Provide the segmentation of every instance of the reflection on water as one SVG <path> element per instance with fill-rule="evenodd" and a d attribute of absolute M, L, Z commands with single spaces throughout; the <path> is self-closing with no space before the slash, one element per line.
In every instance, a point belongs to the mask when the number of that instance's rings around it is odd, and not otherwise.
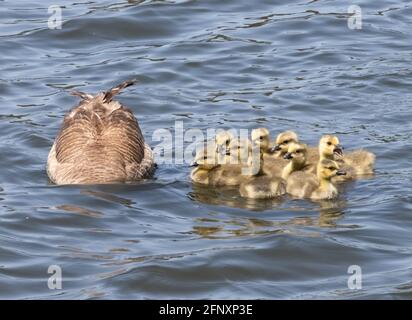
<path fill-rule="evenodd" d="M 97 218 L 101 217 L 103 214 L 100 212 L 91 210 L 77 206 L 71 205 L 60 205 L 56 207 L 56 209 L 61 210 L 68 212 L 90 217 Z"/>
<path fill-rule="evenodd" d="M 192 190 L 188 194 L 188 198 L 194 201 L 198 201 L 206 204 L 220 206 L 226 206 L 236 208 L 246 209 L 254 211 L 263 211 L 273 209 L 281 209 L 283 204 L 288 204 L 288 200 L 292 199 L 287 195 L 270 199 L 255 199 L 243 198 L 240 196 L 238 187 L 211 187 L 192 183 Z M 346 202 L 347 201 L 341 198 L 330 200 L 310 200 L 310 203 L 316 204 L 318 206 L 313 210 L 319 210 L 321 213 L 342 215 Z M 297 200 L 296 201 L 302 203 L 309 200 Z M 296 206 L 293 210 L 300 210 L 300 206 Z M 339 189 L 344 190 L 342 186 Z"/>
<path fill-rule="evenodd" d="M 81 193 L 86 195 L 90 195 L 99 198 L 106 200 L 110 202 L 114 202 L 127 206 L 131 206 L 135 203 L 132 200 L 124 198 L 105 192 L 93 190 L 82 190 Z"/>
<path fill-rule="evenodd" d="M 188 198 L 194 201 L 198 201 L 206 204 L 215 205 L 227 206 L 229 207 L 246 209 L 254 211 L 261 211 L 269 209 L 278 207 L 282 204 L 283 200 L 282 198 L 265 199 L 262 200 L 243 198 L 239 195 L 238 187 L 228 188 L 230 187 L 222 187 L 216 188 L 201 186 L 203 185 L 193 184 L 193 191 L 188 193 Z"/>
<path fill-rule="evenodd" d="M 338 221 L 342 218 L 342 212 L 338 211 L 323 211 L 321 210 L 318 217 L 308 216 L 302 216 L 280 221 L 272 220 L 272 221 L 254 218 L 248 219 L 227 221 L 211 219 L 209 218 L 195 220 L 199 224 L 193 226 L 193 232 L 203 237 L 209 238 L 231 236 L 245 236 L 285 232 L 290 234 L 299 235 L 300 231 L 296 229 L 291 230 L 291 227 L 308 227 L 313 226 L 325 228 L 348 227 L 343 225 L 338 225 Z M 302 232 L 301 235 L 307 235 L 307 233 Z"/>
<path fill-rule="evenodd" d="M 303 227 L 338 228 L 336 227 L 351 228 L 356 228 L 356 225 L 349 226 L 345 225 L 339 225 L 338 223 L 343 217 L 347 202 L 343 199 L 335 199 L 312 202 L 315 206 L 310 209 L 310 215 L 294 217 L 290 219 L 285 220 L 281 213 L 279 213 L 278 219 L 267 220 L 259 218 L 247 218 L 227 220 L 222 220 L 211 217 L 196 219 L 192 232 L 202 237 L 211 239 L 216 238 L 245 236 L 284 233 L 299 236 L 309 236 L 307 232 L 302 231 Z M 198 201 L 210 205 L 219 207 L 224 206 L 254 211 L 258 214 L 267 210 L 282 210 L 299 212 L 300 211 L 307 212 L 307 210 L 296 204 L 291 203 L 289 207 L 282 206 L 288 203 L 287 196 L 263 200 L 242 198 L 239 193 L 237 187 L 227 188 L 217 188 L 194 184 L 192 185 L 193 190 L 187 196 L 193 201 Z M 295 200 L 296 202 L 301 203 L 307 200 Z M 313 216 L 318 211 L 317 217 Z M 317 233 L 311 233 L 312 236 Z"/>

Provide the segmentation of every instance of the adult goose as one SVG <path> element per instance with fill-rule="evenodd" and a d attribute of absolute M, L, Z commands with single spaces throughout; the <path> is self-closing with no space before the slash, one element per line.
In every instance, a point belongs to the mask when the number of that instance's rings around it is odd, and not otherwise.
<path fill-rule="evenodd" d="M 77 91 L 71 92 L 83 100 L 65 116 L 61 128 L 48 155 L 47 172 L 50 180 L 56 184 L 87 184 L 120 183 L 130 182 L 149 177 L 153 174 L 155 167 L 152 150 L 145 142 L 138 123 L 131 110 L 112 99 L 123 89 L 134 84 L 137 80 L 130 80 L 122 83 L 105 92 L 100 93 L 95 96 Z"/>

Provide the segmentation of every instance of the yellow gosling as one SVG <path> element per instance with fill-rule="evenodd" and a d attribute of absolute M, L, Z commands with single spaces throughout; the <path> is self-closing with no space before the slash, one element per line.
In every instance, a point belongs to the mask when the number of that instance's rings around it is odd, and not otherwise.
<path fill-rule="evenodd" d="M 352 152 L 344 154 L 344 161 L 348 166 L 352 167 L 356 175 L 371 175 L 374 171 L 374 167 L 376 156 L 372 153 L 363 149 L 359 149 L 361 150 L 356 150 Z"/>
<path fill-rule="evenodd" d="M 293 131 L 284 131 L 278 135 L 275 141 L 275 146 L 271 148 L 270 152 L 274 154 L 277 158 L 283 158 L 284 155 L 288 152 L 289 144 L 294 143 L 298 143 L 299 141 L 298 135 Z"/>
<path fill-rule="evenodd" d="M 316 200 L 323 200 L 336 198 L 338 195 L 338 191 L 331 180 L 334 177 L 347 174 L 343 170 L 339 170 L 339 165 L 333 160 L 324 159 L 319 161 L 317 175 L 316 175 L 301 171 L 291 172 L 287 178 L 287 185 L 286 190 L 288 194 L 298 198 L 306 198 Z"/>
<path fill-rule="evenodd" d="M 284 181 L 280 178 L 269 175 L 264 172 L 263 167 L 263 152 L 260 152 L 259 166 L 259 170 L 240 185 L 239 191 L 241 196 L 245 198 L 256 199 L 268 199 L 280 196 L 285 194 L 286 190 Z"/>
<path fill-rule="evenodd" d="M 237 139 L 236 138 L 231 131 L 223 130 L 219 130 L 215 137 L 216 151 L 219 154 L 224 154 L 228 149 L 231 141 L 235 139 Z"/>
<path fill-rule="evenodd" d="M 362 175 L 373 174 L 375 160 L 376 156 L 372 153 L 366 150 L 361 149 L 348 153 L 343 153 L 342 149 L 339 144 L 339 139 L 335 136 L 327 135 L 322 137 L 320 141 L 319 148 L 321 154 L 323 158 L 333 159 L 340 162 L 340 165 L 345 167 L 349 174 L 347 178 L 353 178 L 357 175 Z"/>
<path fill-rule="evenodd" d="M 284 131 L 278 135 L 275 141 L 275 146 L 270 149 L 270 153 L 272 153 L 276 158 L 280 159 L 284 159 L 284 155 L 288 152 L 289 146 L 294 143 L 299 143 L 299 138 L 297 134 L 293 131 Z M 311 164 L 304 170 L 312 173 L 316 173 L 316 166 L 319 159 L 318 147 L 310 147 L 306 146 L 306 156 L 307 164 Z"/>
<path fill-rule="evenodd" d="M 226 165 L 221 165 L 209 172 L 209 184 L 215 186 L 237 186 L 241 184 L 245 180 L 247 176 L 244 175 L 242 169 L 246 167 L 246 165 L 238 164 L 224 164 Z"/>
<path fill-rule="evenodd" d="M 271 150 L 270 145 L 270 135 L 269 131 L 265 128 L 258 128 L 253 130 L 252 129 L 251 137 L 253 146 L 260 148 L 263 154 L 263 168 L 264 172 L 274 177 L 281 177 L 282 172 L 283 168 L 287 165 L 287 161 L 282 158 L 278 158 Z"/>
<path fill-rule="evenodd" d="M 190 165 L 195 168 L 191 171 L 190 177 L 193 182 L 201 184 L 208 185 L 209 183 L 209 173 L 213 170 L 218 166 L 215 152 L 209 153 L 208 154 L 207 149 L 197 151 L 194 162 Z"/>
<path fill-rule="evenodd" d="M 347 163 L 346 164 L 345 158 L 343 153 L 343 149 L 338 138 L 333 135 L 325 135 L 320 139 L 319 146 L 319 159 L 322 160 L 327 159 L 337 161 L 340 166 L 346 173 L 346 175 L 333 178 L 333 182 L 342 182 L 354 179 L 356 175 L 356 173 L 353 167 Z"/>
<path fill-rule="evenodd" d="M 247 164 L 248 162 L 249 154 L 251 153 L 252 149 L 252 144 L 250 140 L 248 139 L 235 139 L 231 141 L 229 145 L 229 150 L 225 153 L 228 157 L 226 162 L 224 163 L 233 164 Z"/>
<path fill-rule="evenodd" d="M 287 180 L 290 174 L 297 171 L 302 171 L 309 172 L 313 170 L 309 170 L 311 166 L 309 163 L 308 165 L 306 160 L 307 154 L 307 145 L 300 143 L 290 143 L 289 146 L 288 152 L 284 155 L 284 159 L 289 160 L 288 164 L 284 168 L 282 171 L 282 179 Z"/>
<path fill-rule="evenodd" d="M 260 149 L 264 154 L 268 152 L 270 148 L 270 133 L 268 129 L 266 128 L 255 128 L 257 129 L 253 129 L 251 133 L 251 137 L 253 145 L 259 147 Z"/>
<path fill-rule="evenodd" d="M 207 149 L 201 150 L 196 154 L 195 161 L 191 164 L 194 168 L 191 173 L 191 180 L 196 183 L 214 186 L 237 186 L 245 180 L 246 176 L 242 174 L 242 169 L 247 165 L 247 161 L 243 164 L 231 164 L 229 162 L 231 155 L 230 153 L 225 154 L 226 159 L 221 163 L 219 158 L 220 154 L 214 149 L 209 149 L 209 153 Z M 236 143 L 231 140 L 232 146 Z M 233 153 L 237 153 L 234 150 Z"/>

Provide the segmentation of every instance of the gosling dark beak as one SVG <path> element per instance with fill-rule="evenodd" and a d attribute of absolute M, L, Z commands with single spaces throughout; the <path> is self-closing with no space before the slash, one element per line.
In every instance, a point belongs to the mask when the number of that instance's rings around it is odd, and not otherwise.
<path fill-rule="evenodd" d="M 288 152 L 289 153 L 287 153 L 282 157 L 287 160 L 293 159 L 293 158 L 292 154 Z"/>
<path fill-rule="evenodd" d="M 346 171 L 342 170 L 338 170 L 336 174 L 338 176 L 346 175 Z"/>
<path fill-rule="evenodd" d="M 343 156 L 343 149 L 340 145 L 336 145 L 338 146 L 335 146 L 334 151 L 334 153 L 340 156 Z"/>
<path fill-rule="evenodd" d="M 274 153 L 281 150 L 281 147 L 278 145 L 275 146 L 269 149 L 270 154 L 271 153 Z"/>
<path fill-rule="evenodd" d="M 191 163 L 190 166 L 191 167 L 197 167 L 199 164 L 195 161 Z"/>

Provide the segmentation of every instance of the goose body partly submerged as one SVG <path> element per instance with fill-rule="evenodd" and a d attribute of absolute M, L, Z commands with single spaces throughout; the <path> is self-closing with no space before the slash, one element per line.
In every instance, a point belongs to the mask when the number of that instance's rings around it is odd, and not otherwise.
<path fill-rule="evenodd" d="M 153 174 L 155 167 L 152 150 L 145 142 L 138 123 L 131 110 L 111 99 L 123 89 L 133 84 L 134 80 L 124 82 L 108 91 L 94 96 L 89 94 L 76 91 L 72 94 L 82 97 L 82 101 L 65 116 L 60 130 L 49 153 L 47 164 L 47 172 L 51 181 L 57 184 L 86 184 L 121 183 L 134 181 L 149 177 Z"/>

